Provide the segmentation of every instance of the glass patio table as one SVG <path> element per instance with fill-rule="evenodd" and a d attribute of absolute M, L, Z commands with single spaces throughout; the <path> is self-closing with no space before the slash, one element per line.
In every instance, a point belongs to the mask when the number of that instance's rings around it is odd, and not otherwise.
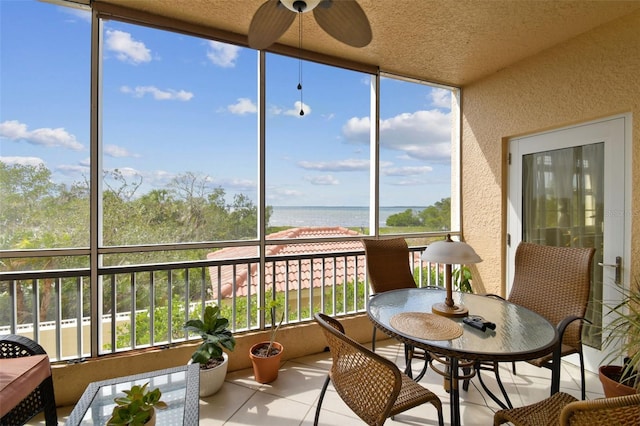
<path fill-rule="evenodd" d="M 156 409 L 156 425 L 180 425 L 197 426 L 199 422 L 199 364 L 196 363 L 182 366 L 135 375 L 89 383 L 80 400 L 73 410 L 65 424 L 69 426 L 88 425 L 106 425 L 115 404 L 114 400 L 115 396 L 124 396 L 123 390 L 128 390 L 134 385 L 143 385 L 148 382 L 150 389 L 159 388 L 162 393 L 161 400 L 167 403 L 168 407 L 162 410 Z"/>
<path fill-rule="evenodd" d="M 453 292 L 453 298 L 456 305 L 463 304 L 469 311 L 469 315 L 480 315 L 486 320 L 496 324 L 495 330 L 488 329 L 484 332 L 463 323 L 461 318 L 451 318 L 452 323 L 442 316 L 430 316 L 432 304 L 444 301 L 446 291 L 429 288 L 412 288 L 389 291 L 372 296 L 367 307 L 368 314 L 375 326 L 386 334 L 403 342 L 447 358 L 449 364 L 451 424 L 455 426 L 460 425 L 459 389 L 459 360 L 479 362 L 484 361 L 526 361 L 554 352 L 554 367 L 552 375 L 552 392 L 559 387 L 559 364 L 556 360 L 555 351 L 559 337 L 555 326 L 538 314 L 525 308 L 501 299 L 465 293 Z M 459 336 L 447 339 L 445 335 L 436 339 L 424 338 L 428 331 L 423 332 L 416 328 L 412 332 L 400 326 L 398 320 L 407 315 L 414 315 L 413 324 L 420 324 L 418 318 L 431 319 L 446 325 L 448 329 Z"/>

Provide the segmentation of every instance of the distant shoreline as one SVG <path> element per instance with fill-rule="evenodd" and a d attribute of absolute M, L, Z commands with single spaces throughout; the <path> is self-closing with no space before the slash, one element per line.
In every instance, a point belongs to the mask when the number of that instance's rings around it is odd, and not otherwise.
<path fill-rule="evenodd" d="M 369 219 L 369 207 L 347 206 L 271 206 L 273 210 L 269 222 L 269 226 L 311 227 L 314 226 L 332 226 L 355 227 L 365 228 L 370 226 Z M 416 211 L 420 211 L 427 207 L 417 206 L 392 206 L 392 207 L 379 207 L 379 226 L 385 226 L 387 218 L 392 215 L 403 212 L 409 209 Z"/>
<path fill-rule="evenodd" d="M 369 206 L 279 206 L 273 205 L 270 207 L 281 209 L 281 208 L 290 209 L 365 209 L 369 210 Z M 397 209 L 403 211 L 407 209 L 423 209 L 427 206 L 380 206 L 380 209 Z"/>

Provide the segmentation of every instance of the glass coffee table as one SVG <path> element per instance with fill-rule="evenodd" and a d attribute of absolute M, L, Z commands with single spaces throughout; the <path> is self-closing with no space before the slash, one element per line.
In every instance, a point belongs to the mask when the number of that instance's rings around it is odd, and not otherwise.
<path fill-rule="evenodd" d="M 73 410 L 65 424 L 69 426 L 86 425 L 106 425 L 115 404 L 114 399 L 118 396 L 124 396 L 123 390 L 127 390 L 134 385 L 142 385 L 148 382 L 150 389 L 160 388 L 162 395 L 161 399 L 168 404 L 168 408 L 161 410 L 156 410 L 157 425 L 182 425 L 197 426 L 199 421 L 199 364 L 195 363 L 178 367 L 90 383 L 84 392 L 80 400 Z"/>

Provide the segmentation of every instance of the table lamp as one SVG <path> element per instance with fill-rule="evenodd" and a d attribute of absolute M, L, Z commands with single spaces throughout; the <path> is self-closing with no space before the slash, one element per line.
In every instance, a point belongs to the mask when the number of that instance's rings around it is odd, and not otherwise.
<path fill-rule="evenodd" d="M 422 260 L 435 263 L 444 264 L 445 272 L 446 298 L 444 302 L 437 303 L 432 306 L 432 312 L 436 314 L 448 317 L 463 317 L 468 315 L 468 309 L 461 305 L 456 306 L 452 298 L 452 264 L 474 264 L 483 261 L 476 253 L 471 246 L 463 242 L 451 240 L 449 233 L 444 241 L 437 241 L 428 245 L 421 257 Z"/>

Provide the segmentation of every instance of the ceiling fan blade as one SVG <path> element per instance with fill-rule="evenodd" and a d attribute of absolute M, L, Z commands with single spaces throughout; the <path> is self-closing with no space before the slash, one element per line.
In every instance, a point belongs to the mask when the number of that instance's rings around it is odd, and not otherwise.
<path fill-rule="evenodd" d="M 248 42 L 250 47 L 256 49 L 263 49 L 269 47 L 285 33 L 295 19 L 296 14 L 292 12 L 280 4 L 279 0 L 267 0 L 255 13 L 250 24 L 248 35 Z"/>
<path fill-rule="evenodd" d="M 372 33 L 370 25 L 366 15 L 356 0 L 323 0 L 317 7 L 313 9 L 314 17 L 321 28 L 334 38 L 344 43 L 354 47 L 363 47 L 369 44 L 372 39 Z"/>

